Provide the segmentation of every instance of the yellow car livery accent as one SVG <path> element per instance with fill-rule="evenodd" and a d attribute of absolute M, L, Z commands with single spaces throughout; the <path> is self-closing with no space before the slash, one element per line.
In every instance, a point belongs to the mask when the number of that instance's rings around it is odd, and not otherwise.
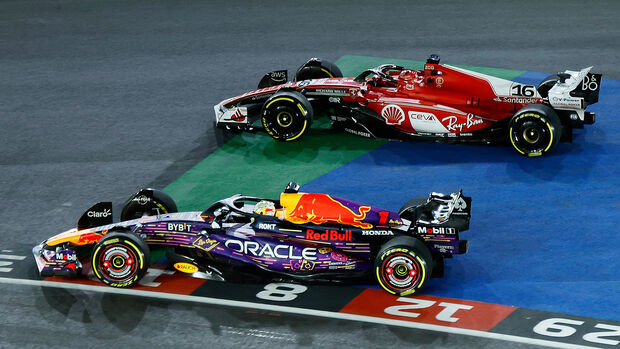
<path fill-rule="evenodd" d="M 200 269 L 194 265 L 187 263 L 179 262 L 174 264 L 174 268 L 184 273 L 192 274 L 193 273 L 198 271 Z"/>
<path fill-rule="evenodd" d="M 52 237 L 47 240 L 46 243 L 49 246 L 55 246 L 64 243 L 69 242 L 71 245 L 78 246 L 91 244 L 95 242 L 106 233 L 106 231 L 100 232 L 94 232 L 90 229 L 78 230 L 75 228 L 70 230 L 69 230 Z"/>

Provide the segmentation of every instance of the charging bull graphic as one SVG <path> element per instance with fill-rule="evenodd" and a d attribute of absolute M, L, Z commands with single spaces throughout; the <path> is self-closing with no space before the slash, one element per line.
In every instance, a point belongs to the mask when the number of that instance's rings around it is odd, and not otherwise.
<path fill-rule="evenodd" d="M 337 200 L 326 194 L 290 193 L 282 193 L 280 200 L 281 205 L 286 208 L 286 219 L 293 223 L 300 224 L 307 223 L 322 224 L 328 222 L 354 226 L 365 229 L 372 228 L 373 225 L 365 221 L 367 214 L 371 210 L 371 206 L 364 206 L 345 200 Z"/>

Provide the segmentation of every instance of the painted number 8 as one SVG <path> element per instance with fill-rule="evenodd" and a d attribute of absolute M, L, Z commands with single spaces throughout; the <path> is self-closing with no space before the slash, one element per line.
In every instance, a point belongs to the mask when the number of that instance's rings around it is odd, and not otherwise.
<path fill-rule="evenodd" d="M 263 291 L 256 294 L 256 297 L 260 299 L 274 301 L 291 301 L 295 299 L 300 294 L 306 291 L 308 287 L 302 285 L 285 283 L 270 283 L 265 286 Z"/>

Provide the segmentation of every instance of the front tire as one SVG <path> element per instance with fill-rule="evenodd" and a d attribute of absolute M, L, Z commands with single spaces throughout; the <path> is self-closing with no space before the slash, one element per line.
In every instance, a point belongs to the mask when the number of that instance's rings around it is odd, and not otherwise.
<path fill-rule="evenodd" d="M 106 235 L 94 246 L 91 260 L 92 266 L 95 276 L 105 284 L 112 287 L 123 288 L 132 286 L 139 282 L 146 272 L 150 263 L 150 252 L 148 246 L 141 238 L 130 232 L 111 232 Z"/>
<path fill-rule="evenodd" d="M 402 236 L 393 239 L 384 244 L 375 260 L 375 272 L 376 278 L 380 286 L 389 293 L 399 296 L 404 296 L 411 295 L 422 287 L 431 275 L 433 268 L 433 261 L 431 253 L 424 243 L 417 239 L 407 236 Z"/>
<path fill-rule="evenodd" d="M 552 109 L 544 105 L 532 105 L 524 108 L 512 117 L 509 127 L 509 135 L 511 143 L 516 150 L 523 155 L 529 157 L 541 156 L 554 148 L 559 142 L 562 135 L 562 126 L 558 116 Z"/>
<path fill-rule="evenodd" d="M 312 123 L 313 117 L 313 110 L 312 106 L 305 96 L 298 92 L 294 91 L 283 91 L 275 94 L 268 99 L 263 106 L 261 113 L 261 122 L 266 132 L 273 138 L 279 141 L 292 141 L 298 139 L 308 131 Z"/>

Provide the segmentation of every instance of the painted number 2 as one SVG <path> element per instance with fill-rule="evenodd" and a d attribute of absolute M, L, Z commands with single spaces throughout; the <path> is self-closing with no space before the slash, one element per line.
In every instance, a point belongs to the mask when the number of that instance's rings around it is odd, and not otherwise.
<path fill-rule="evenodd" d="M 256 297 L 260 299 L 274 301 L 291 301 L 297 298 L 298 295 L 304 292 L 308 289 L 306 286 L 296 284 L 282 283 L 270 283 L 265 286 L 263 291 L 256 294 Z"/>
<path fill-rule="evenodd" d="M 401 297 L 397 299 L 398 302 L 410 303 L 408 304 L 396 305 L 385 308 L 384 312 L 388 314 L 393 315 L 416 318 L 422 314 L 420 313 L 408 311 L 415 309 L 424 309 L 429 308 L 434 305 L 437 301 L 419 299 L 413 298 Z M 436 305 L 444 309 L 435 314 L 435 318 L 440 321 L 456 323 L 460 318 L 455 317 L 456 312 L 460 310 L 470 310 L 474 307 L 469 305 L 450 303 L 446 302 L 442 302 Z"/>

